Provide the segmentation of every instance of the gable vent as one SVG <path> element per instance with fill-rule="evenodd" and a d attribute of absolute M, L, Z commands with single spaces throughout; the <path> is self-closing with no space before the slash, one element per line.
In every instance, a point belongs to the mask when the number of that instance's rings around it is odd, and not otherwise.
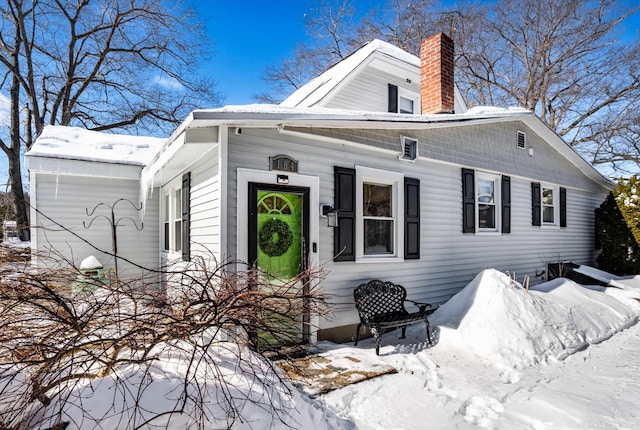
<path fill-rule="evenodd" d="M 526 134 L 523 132 L 518 130 L 517 133 L 517 147 L 523 149 L 525 149 L 526 145 Z"/>
<path fill-rule="evenodd" d="M 415 139 L 407 137 L 402 137 L 402 153 L 400 157 L 403 160 L 413 161 L 417 158 L 418 152 L 418 146 L 417 148 L 418 141 Z"/>

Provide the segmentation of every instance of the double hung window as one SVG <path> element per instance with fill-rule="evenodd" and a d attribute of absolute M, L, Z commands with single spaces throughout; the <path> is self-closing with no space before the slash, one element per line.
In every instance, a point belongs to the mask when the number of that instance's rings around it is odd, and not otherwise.
<path fill-rule="evenodd" d="M 163 232 L 164 240 L 163 249 L 168 252 L 181 252 L 183 245 L 183 212 L 182 208 L 183 192 L 182 188 L 170 187 L 164 195 L 163 202 L 164 207 L 162 212 L 164 216 L 163 223 Z"/>
<path fill-rule="evenodd" d="M 462 173 L 462 233 L 511 233 L 511 180 L 509 176 L 495 174 L 463 168 Z"/>
<path fill-rule="evenodd" d="M 500 180 L 500 176 L 481 172 L 476 172 L 476 198 L 477 230 L 480 232 L 495 232 L 499 231 L 500 217 L 500 206 L 496 203 L 499 202 Z"/>
<path fill-rule="evenodd" d="M 543 224 L 550 225 L 555 225 L 557 217 L 555 213 L 557 205 L 554 196 L 554 188 L 542 186 L 542 216 Z"/>
<path fill-rule="evenodd" d="M 362 167 L 356 167 L 356 200 L 357 204 L 356 235 L 356 247 L 357 259 L 378 258 L 402 258 L 403 254 L 398 238 L 403 237 L 403 227 L 398 220 L 399 208 L 399 203 L 403 201 L 403 189 L 402 184 L 404 179 L 403 174 Z"/>

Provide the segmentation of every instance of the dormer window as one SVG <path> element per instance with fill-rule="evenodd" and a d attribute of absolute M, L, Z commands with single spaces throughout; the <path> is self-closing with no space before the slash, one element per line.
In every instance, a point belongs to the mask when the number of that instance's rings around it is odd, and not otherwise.
<path fill-rule="evenodd" d="M 419 94 L 397 86 L 392 84 L 388 84 L 388 112 L 404 114 L 418 114 L 419 104 L 420 101 Z"/>
<path fill-rule="evenodd" d="M 399 113 L 406 114 L 413 114 L 414 112 L 414 104 L 415 106 L 414 100 L 407 97 L 401 96 L 399 96 L 399 104 L 398 102 L 399 109 Z"/>

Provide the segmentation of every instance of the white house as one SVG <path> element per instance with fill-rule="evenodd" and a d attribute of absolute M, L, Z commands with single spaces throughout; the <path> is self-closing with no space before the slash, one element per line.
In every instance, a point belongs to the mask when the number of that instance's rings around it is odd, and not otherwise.
<path fill-rule="evenodd" d="M 93 241 L 105 235 L 106 222 L 84 230 L 85 209 L 122 198 L 144 202 L 143 210 L 125 209 L 121 216 L 144 216 L 144 229 L 122 226 L 118 234 L 132 234 L 130 244 L 120 247 L 134 265 L 154 266 L 211 252 L 219 259 L 240 259 L 284 274 L 294 274 L 303 260 L 324 267 L 329 273 L 321 287 L 335 298 L 334 318 L 318 322 L 317 339 L 348 340 L 354 335 L 357 316 L 353 304 L 353 288 L 375 277 L 405 285 L 411 299 L 441 304 L 467 284 L 480 270 L 490 267 L 538 280 L 546 278 L 547 263 L 569 260 L 584 264 L 594 264 L 594 212 L 613 186 L 533 113 L 522 109 L 466 108 L 453 82 L 453 43 L 442 33 L 424 41 L 421 48 L 421 59 L 384 42 L 374 40 L 294 93 L 280 105 L 253 105 L 194 111 L 161 146 L 139 137 L 154 155 L 131 163 L 105 159 L 101 153 L 73 157 L 62 144 L 50 151 L 43 150 L 64 128 L 48 127 L 28 154 L 35 209 L 31 216 L 35 249 L 52 243 L 59 252 L 73 251 L 74 262 L 92 252 L 69 233 L 51 230 L 54 221 Z M 337 227 L 329 227 L 327 215 L 337 213 Z M 122 137 L 101 134 L 105 143 Z"/>

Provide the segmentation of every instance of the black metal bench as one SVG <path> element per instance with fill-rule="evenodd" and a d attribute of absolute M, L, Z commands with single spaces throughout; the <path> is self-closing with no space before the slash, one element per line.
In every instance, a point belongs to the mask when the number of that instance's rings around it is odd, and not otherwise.
<path fill-rule="evenodd" d="M 360 322 L 357 327 L 355 345 L 357 346 L 361 327 L 364 325 L 369 327 L 374 337 L 376 345 L 376 354 L 379 355 L 381 335 L 389 329 L 401 327 L 402 331 L 401 338 L 405 338 L 407 326 L 417 322 L 424 321 L 426 325 L 428 345 L 431 345 L 430 323 L 427 317 L 436 310 L 429 303 L 421 303 L 406 299 L 406 289 L 402 286 L 387 281 L 373 280 L 367 283 L 359 285 L 354 291 L 355 305 L 360 317 Z M 418 312 L 410 313 L 405 309 L 404 302 L 414 303 L 419 308 Z"/>

